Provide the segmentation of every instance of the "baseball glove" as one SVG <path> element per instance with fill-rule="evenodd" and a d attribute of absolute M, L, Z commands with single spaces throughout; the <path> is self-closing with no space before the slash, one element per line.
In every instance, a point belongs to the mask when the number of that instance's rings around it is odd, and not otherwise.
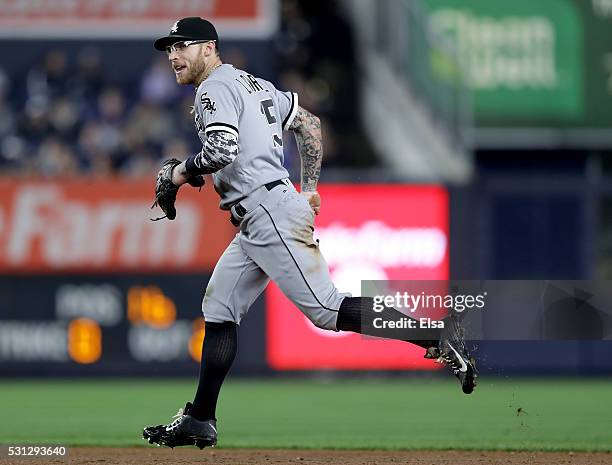
<path fill-rule="evenodd" d="M 176 217 L 176 210 L 175 206 L 176 196 L 180 186 L 175 185 L 172 181 L 172 174 L 175 167 L 182 162 L 174 158 L 164 161 L 164 162 L 158 174 L 156 183 L 155 194 L 155 200 L 151 208 L 160 207 L 165 215 L 158 218 L 151 218 L 152 221 L 157 221 L 166 218 L 173 221 Z M 193 176 L 187 181 L 191 186 L 200 188 L 206 183 L 202 175 Z"/>

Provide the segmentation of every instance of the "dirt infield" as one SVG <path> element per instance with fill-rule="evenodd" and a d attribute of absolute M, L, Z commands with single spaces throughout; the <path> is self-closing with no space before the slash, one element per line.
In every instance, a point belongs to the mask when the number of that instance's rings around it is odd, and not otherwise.
<path fill-rule="evenodd" d="M 516 465 L 520 464 L 549 465 L 575 464 L 594 465 L 612 464 L 612 453 L 586 453 L 558 452 L 554 453 L 534 452 L 477 452 L 455 451 L 357 451 L 287 450 L 223 449 L 206 449 L 201 451 L 194 448 L 180 448 L 174 449 L 146 447 L 148 448 L 71 448 L 66 459 L 9 460 L 5 457 L 0 458 L 0 464 L 49 463 L 65 463 L 77 465 L 120 465 L 191 464 L 248 465 L 292 464 L 309 465 L 396 465 L 400 464 L 419 465 L 435 465 L 439 464 L 456 465 L 478 464 L 487 465 L 491 464 Z"/>

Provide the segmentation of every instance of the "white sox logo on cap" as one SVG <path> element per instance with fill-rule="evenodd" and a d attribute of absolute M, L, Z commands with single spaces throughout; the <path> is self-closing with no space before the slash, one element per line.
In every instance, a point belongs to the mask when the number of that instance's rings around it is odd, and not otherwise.
<path fill-rule="evenodd" d="M 177 20 L 172 26 L 169 34 L 156 40 L 153 45 L 157 50 L 166 51 L 167 47 L 178 41 L 218 41 L 218 35 L 212 23 L 200 17 L 185 17 Z M 1 5 L 3 0 L 0 0 Z"/>

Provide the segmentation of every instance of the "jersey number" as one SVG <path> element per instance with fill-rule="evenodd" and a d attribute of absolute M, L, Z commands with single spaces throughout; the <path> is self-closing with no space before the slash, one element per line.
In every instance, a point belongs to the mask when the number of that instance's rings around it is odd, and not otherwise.
<path fill-rule="evenodd" d="M 262 101 L 261 100 L 260 111 L 265 117 L 269 125 L 273 125 L 277 122 L 276 118 L 270 109 L 274 107 L 273 99 L 267 99 Z M 275 146 L 282 147 L 282 139 L 279 135 L 275 133 L 272 138 Z"/>

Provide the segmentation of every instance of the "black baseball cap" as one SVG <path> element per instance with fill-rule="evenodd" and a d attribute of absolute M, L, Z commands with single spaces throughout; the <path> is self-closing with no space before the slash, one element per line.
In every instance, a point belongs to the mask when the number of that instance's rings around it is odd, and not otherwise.
<path fill-rule="evenodd" d="M 198 17 L 186 17 L 175 22 L 170 31 L 169 35 L 158 39 L 154 42 L 154 46 L 157 50 L 164 51 L 166 47 L 180 41 L 197 40 L 211 40 L 218 41 L 218 34 L 213 24 L 205 19 Z"/>

